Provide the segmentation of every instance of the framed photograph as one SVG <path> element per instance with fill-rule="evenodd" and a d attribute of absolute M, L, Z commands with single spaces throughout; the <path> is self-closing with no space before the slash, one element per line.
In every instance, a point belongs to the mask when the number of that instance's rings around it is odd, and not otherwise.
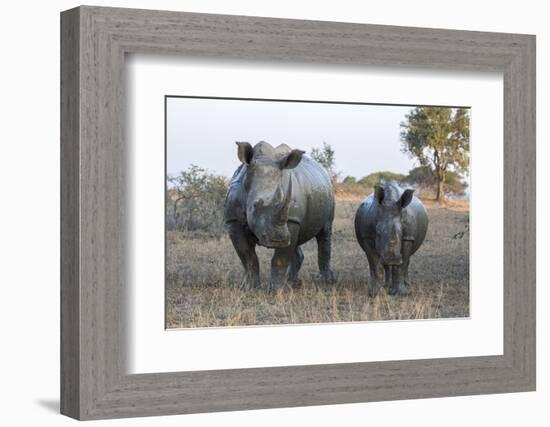
<path fill-rule="evenodd" d="M 84 6 L 61 13 L 61 412 L 79 420 L 360 402 L 535 390 L 535 36 L 414 28 Z"/>
<path fill-rule="evenodd" d="M 469 229 L 469 172 L 470 108 L 391 105 L 313 101 L 194 97 L 166 95 L 166 146 L 165 267 L 166 329 L 182 328 L 446 318 L 469 318 Z M 452 137 L 436 140 L 437 129 L 454 128 Z M 419 135 L 437 122 L 430 137 Z M 496 226 L 492 245 L 499 241 Z M 270 145 L 269 140 L 286 142 Z"/>

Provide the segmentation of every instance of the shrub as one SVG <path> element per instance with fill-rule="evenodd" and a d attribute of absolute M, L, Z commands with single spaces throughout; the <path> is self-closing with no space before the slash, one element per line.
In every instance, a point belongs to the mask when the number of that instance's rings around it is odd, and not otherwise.
<path fill-rule="evenodd" d="M 168 176 L 167 189 L 166 225 L 168 230 L 175 230 L 183 232 L 192 237 L 214 237 L 219 238 L 224 233 L 223 214 L 223 208 L 228 182 L 225 177 L 209 173 L 207 170 L 192 164 L 188 169 L 175 176 Z"/>
<path fill-rule="evenodd" d="M 410 170 L 409 175 L 406 177 L 405 182 L 418 188 L 423 192 L 432 194 L 435 187 L 435 177 L 433 172 L 429 166 L 421 166 Z M 465 196 L 468 185 L 457 172 L 451 170 L 446 172 L 444 190 L 445 195 L 453 198 Z"/>
<path fill-rule="evenodd" d="M 372 193 L 375 185 L 383 181 L 387 181 L 394 180 L 392 181 L 402 182 L 406 177 L 405 175 L 386 171 L 378 172 L 372 173 L 358 180 L 352 176 L 348 176 L 340 183 L 336 183 L 336 193 L 340 192 L 364 197 Z"/>

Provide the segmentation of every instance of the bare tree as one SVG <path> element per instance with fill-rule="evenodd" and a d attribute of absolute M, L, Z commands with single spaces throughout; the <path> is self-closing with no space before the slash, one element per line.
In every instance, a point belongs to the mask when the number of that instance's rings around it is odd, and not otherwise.
<path fill-rule="evenodd" d="M 324 141 L 322 148 L 313 148 L 310 154 L 311 158 L 321 164 L 327 171 L 332 179 L 333 183 L 336 183 L 340 174 L 340 173 L 336 171 L 335 158 L 335 152 L 331 145 Z"/>

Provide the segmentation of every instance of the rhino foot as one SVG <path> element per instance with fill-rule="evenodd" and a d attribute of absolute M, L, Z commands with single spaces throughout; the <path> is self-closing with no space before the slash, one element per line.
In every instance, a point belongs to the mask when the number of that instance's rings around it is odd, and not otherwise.
<path fill-rule="evenodd" d="M 274 283 L 273 280 L 270 284 L 268 289 L 270 293 L 282 294 L 293 289 L 292 282 L 290 281 L 286 281 L 286 282 L 282 284 L 278 283 Z"/>
<path fill-rule="evenodd" d="M 368 296 L 372 298 L 376 297 L 378 293 L 380 288 L 381 287 L 376 284 L 374 285 L 371 284 L 368 288 Z"/>
<path fill-rule="evenodd" d="M 301 279 L 297 277 L 295 278 L 293 278 L 289 279 L 288 283 L 293 289 L 297 289 L 302 287 L 303 283 Z"/>
<path fill-rule="evenodd" d="M 337 275 L 331 270 L 326 271 L 328 272 L 324 272 L 313 275 L 313 279 L 314 283 L 318 284 L 331 285 L 335 284 L 337 281 Z"/>
<path fill-rule="evenodd" d="M 406 284 L 401 284 L 396 287 L 392 287 L 389 289 L 389 293 L 390 295 L 399 296 L 405 296 L 409 294 L 410 293 L 409 289 L 404 285 Z"/>
<path fill-rule="evenodd" d="M 247 274 L 246 273 L 243 277 L 243 278 L 239 287 L 239 289 L 240 289 L 245 291 L 261 287 L 260 286 L 260 282 L 259 277 L 255 276 L 251 276 Z"/>

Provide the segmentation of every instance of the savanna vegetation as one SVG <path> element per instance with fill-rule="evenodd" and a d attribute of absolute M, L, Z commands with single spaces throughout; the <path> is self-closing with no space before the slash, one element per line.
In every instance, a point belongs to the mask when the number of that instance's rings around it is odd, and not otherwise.
<path fill-rule="evenodd" d="M 465 233 L 468 217 L 468 203 L 462 201 L 451 207 L 440 207 L 436 204 L 428 208 L 430 226 L 424 244 L 412 258 L 410 268 L 412 292 L 408 296 L 392 297 L 383 290 L 374 298 L 368 298 L 366 290 L 369 274 L 366 256 L 357 243 L 353 229 L 353 218 L 359 200 L 337 200 L 333 239 L 332 266 L 339 276 L 335 286 L 317 287 L 312 278 L 318 272 L 316 244 L 311 241 L 302 246 L 305 258 L 300 274 L 303 281 L 302 288 L 280 293 L 269 293 L 267 288 L 272 250 L 258 247 L 263 288 L 244 292 L 238 288 L 242 275 L 242 267 L 227 235 L 214 238 L 197 237 L 194 233 L 173 230 L 167 232 L 167 328 L 173 328 L 351 321 L 464 317 L 469 316 L 469 234 Z"/>

